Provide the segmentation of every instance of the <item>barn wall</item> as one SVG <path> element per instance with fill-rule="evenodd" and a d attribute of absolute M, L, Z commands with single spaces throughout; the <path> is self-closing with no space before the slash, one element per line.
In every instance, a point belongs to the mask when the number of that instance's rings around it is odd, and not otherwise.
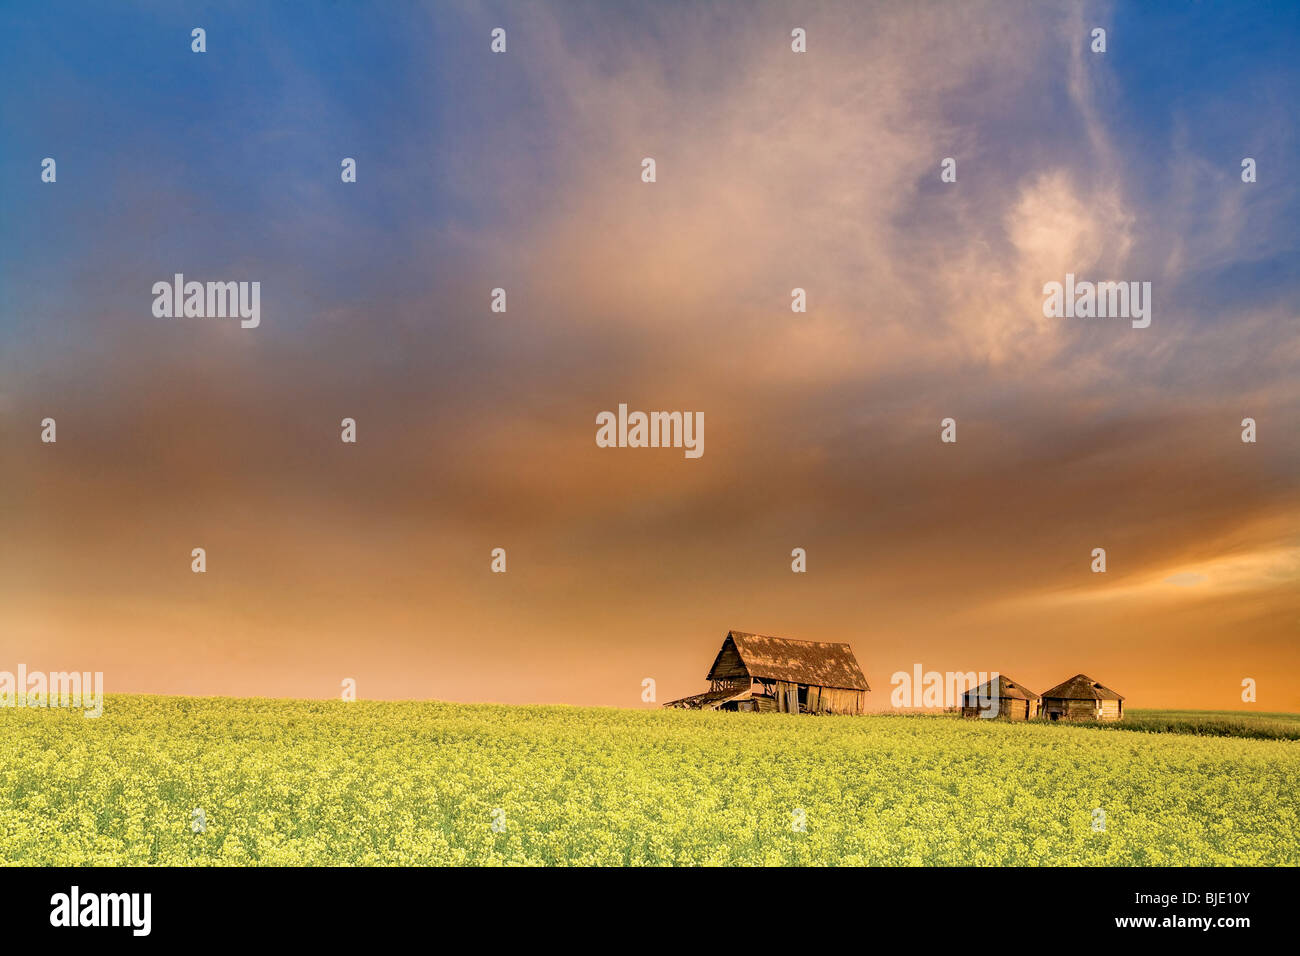
<path fill-rule="evenodd" d="M 801 709 L 798 705 L 797 694 L 800 686 L 797 682 L 773 681 L 771 685 L 775 700 L 759 699 L 759 710 L 787 713 L 801 712 L 819 714 L 863 714 L 866 709 L 866 692 L 847 689 L 822 687 L 817 685 L 807 685 L 806 701 Z M 796 704 L 791 708 L 791 694 Z"/>
<path fill-rule="evenodd" d="M 743 663 L 732 639 L 728 637 L 725 641 L 719 655 L 706 679 L 713 680 L 722 680 L 749 677 L 748 672 Z"/>
<path fill-rule="evenodd" d="M 1103 700 L 1101 720 L 1118 720 L 1121 716 L 1121 702 L 1117 700 Z"/>
<path fill-rule="evenodd" d="M 865 692 L 850 689 L 832 688 L 821 688 L 821 698 L 824 702 L 823 712 L 835 714 L 860 714 L 865 712 Z"/>
<path fill-rule="evenodd" d="M 776 698 L 776 708 L 777 712 L 786 713 L 791 712 L 789 705 L 789 700 L 791 691 L 797 691 L 797 685 L 784 681 L 774 681 L 772 685 L 773 691 Z"/>

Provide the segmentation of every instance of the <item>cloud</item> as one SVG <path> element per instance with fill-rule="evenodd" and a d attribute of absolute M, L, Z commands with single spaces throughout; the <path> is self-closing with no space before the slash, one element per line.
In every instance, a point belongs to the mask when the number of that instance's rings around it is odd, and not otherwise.
<path fill-rule="evenodd" d="M 1300 580 L 1300 547 L 1275 547 L 1203 560 L 1197 564 L 1197 570 L 1185 570 L 1153 569 L 1108 583 L 1102 582 L 1093 586 L 1056 590 L 1023 599 L 1037 606 L 1065 607 L 1080 604 L 1115 603 L 1160 603 L 1184 600 L 1212 600 L 1254 592 L 1267 592 L 1294 588 Z"/>
<path fill-rule="evenodd" d="M 14 217 L 25 250 L 5 264 L 3 433 L 29 437 L 44 414 L 59 418 L 59 444 L 0 443 L 6 649 L 111 652 L 138 687 L 307 693 L 356 660 L 380 661 L 367 687 L 380 693 L 567 700 L 618 703 L 648 665 L 694 683 L 699 666 L 683 649 L 733 624 L 858 644 L 865 662 L 930 647 L 939 657 L 1001 647 L 1058 661 L 1105 633 L 1122 663 L 1139 629 L 1212 638 L 1231 620 L 1280 667 L 1295 661 L 1275 622 L 1295 619 L 1297 463 L 1292 435 L 1300 398 L 1293 284 L 1268 271 L 1229 282 L 1220 273 L 1294 243 L 1285 215 L 1289 186 L 1244 195 L 1185 127 L 1166 152 L 1140 145 L 1117 102 L 1159 108 L 1086 48 L 1086 20 L 1045 4 L 838 5 L 808 11 L 809 54 L 789 52 L 789 13 L 778 5 L 531 5 L 512 10 L 508 56 L 485 52 L 495 15 L 476 4 L 374 23 L 325 56 L 310 35 L 263 33 L 292 48 L 269 75 L 204 79 L 204 137 L 178 137 L 175 117 L 105 83 L 103 128 L 79 147 L 126 172 L 108 201 Z M 263 281 L 263 325 L 257 332 L 149 316 L 149 283 L 177 272 Z M 1152 329 L 1043 318 L 1041 286 L 1064 276 L 1158 280 Z M 595 448 L 595 414 L 625 401 L 635 408 L 704 411 L 706 456 Z M 231 183 L 255 174 L 212 144 L 268 152 L 275 169 L 231 209 Z M 134 176 L 140 142 L 171 144 L 157 173 Z M 343 54 L 374 66 L 363 88 L 349 92 Z M 211 574 L 201 585 L 187 569 L 196 542 L 209 547 Z M 337 153 L 360 159 L 357 188 L 337 183 Z M 1091 576 L 1085 556 L 1107 545 L 1113 571 Z M 494 546 L 508 547 L 509 575 L 485 572 Z M 790 574 L 793 546 L 809 548 L 810 574 Z M 343 415 L 359 421 L 356 447 L 337 441 Z M 508 289 L 509 312 L 488 313 L 489 289 Z M 1238 422 L 1258 418 L 1260 443 L 1242 445 Z M 959 443 L 939 443 L 939 420 L 957 418 Z M 640 182 L 640 160 L 658 159 L 659 183 Z M 957 158 L 958 183 L 939 182 L 939 162 Z M 790 312 L 791 288 L 807 289 L 809 312 Z"/>

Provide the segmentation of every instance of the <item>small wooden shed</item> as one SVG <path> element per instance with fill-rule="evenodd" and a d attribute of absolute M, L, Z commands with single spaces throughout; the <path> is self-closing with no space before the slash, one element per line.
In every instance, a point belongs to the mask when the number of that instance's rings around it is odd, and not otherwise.
<path fill-rule="evenodd" d="M 1079 674 L 1065 682 L 1044 692 L 1042 696 L 1042 714 L 1051 720 L 1087 720 L 1110 721 L 1122 719 L 1124 697 L 1083 674 Z"/>
<path fill-rule="evenodd" d="M 999 708 L 994 716 L 1014 720 L 1028 720 L 1038 716 L 1041 700 L 1040 696 L 1000 673 L 996 678 L 965 693 L 962 702 L 962 716 L 967 717 L 979 717 L 984 715 L 984 708 L 996 700 Z"/>
<path fill-rule="evenodd" d="M 866 696 L 870 689 L 850 646 L 845 643 L 828 643 L 794 640 L 733 630 L 728 633 L 707 676 L 711 686 L 707 692 L 667 703 L 664 707 L 822 714 L 861 714 L 865 712 Z"/>

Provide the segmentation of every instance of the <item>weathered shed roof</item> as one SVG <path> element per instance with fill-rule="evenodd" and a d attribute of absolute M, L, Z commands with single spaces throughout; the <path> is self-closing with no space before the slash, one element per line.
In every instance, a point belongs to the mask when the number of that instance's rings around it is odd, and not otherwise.
<path fill-rule="evenodd" d="M 727 647 L 727 642 L 732 642 L 751 677 L 785 681 L 810 685 L 865 691 L 871 690 L 849 644 L 802 641 L 731 630 L 714 664 L 715 668 Z"/>
<path fill-rule="evenodd" d="M 1103 686 L 1084 674 L 1079 674 L 1065 682 L 1044 692 L 1042 698 L 1074 700 L 1125 700 L 1123 696 L 1112 690 Z"/>
<path fill-rule="evenodd" d="M 1038 700 L 1040 697 L 1022 685 L 1013 681 L 1003 674 L 999 674 L 996 678 L 966 692 L 964 696 L 968 698 L 980 698 L 987 700 L 1006 698 L 1032 700 Z"/>
<path fill-rule="evenodd" d="M 714 709 L 731 700 L 751 697 L 751 692 L 748 685 L 739 690 L 734 687 L 713 691 L 709 691 L 668 702 L 662 705 L 666 708 L 699 709 L 710 708 Z"/>

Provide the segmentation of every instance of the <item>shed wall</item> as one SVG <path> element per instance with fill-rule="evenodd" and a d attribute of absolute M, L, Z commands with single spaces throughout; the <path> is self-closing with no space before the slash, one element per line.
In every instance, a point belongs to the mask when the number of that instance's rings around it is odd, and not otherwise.
<path fill-rule="evenodd" d="M 1053 698 L 1043 700 L 1043 714 L 1050 717 L 1054 713 L 1059 713 L 1062 720 L 1093 720 L 1098 718 L 1097 709 L 1098 700 L 1070 700 Z M 1117 700 L 1103 703 L 1118 704 Z M 1115 716 L 1108 719 L 1116 719 Z"/>

